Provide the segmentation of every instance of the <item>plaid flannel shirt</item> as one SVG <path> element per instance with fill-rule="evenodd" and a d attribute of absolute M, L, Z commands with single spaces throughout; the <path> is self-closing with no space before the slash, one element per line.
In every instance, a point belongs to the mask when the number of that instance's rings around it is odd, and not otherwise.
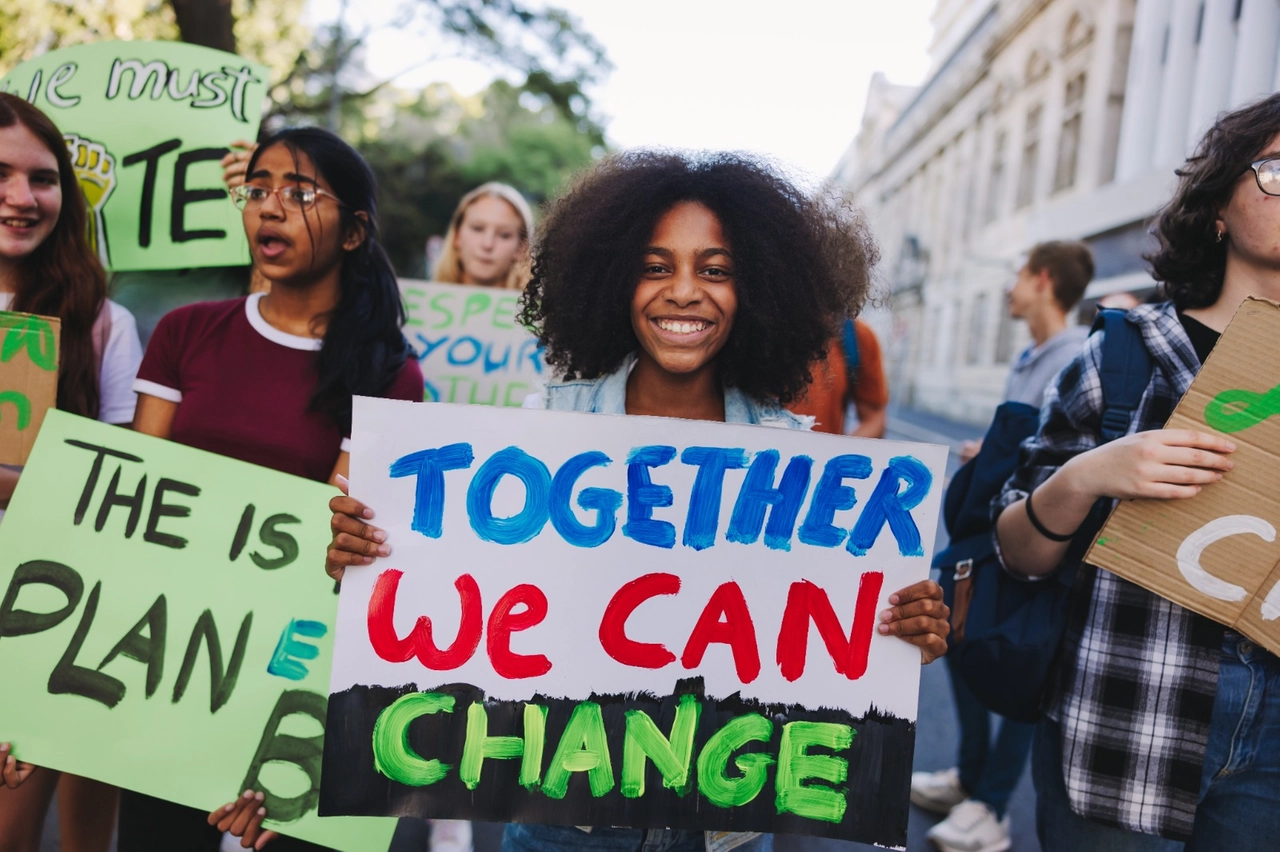
<path fill-rule="evenodd" d="M 1061 724 L 1064 781 L 1072 809 L 1100 823 L 1174 839 L 1187 839 L 1192 831 L 1217 684 L 1224 627 L 1101 569 L 1082 564 L 1074 587 L 1057 684 L 1049 698 L 1048 714 Z M 1101 331 L 1047 388 L 1038 433 L 1020 449 L 1019 468 L 992 506 L 995 513 L 1021 499 L 1074 456 L 1099 446 L 1103 403 L 1099 376 Z M 1134 307 L 1127 319 L 1139 326 L 1153 362 L 1153 373 L 1128 433 L 1162 428 L 1201 365 L 1171 303 Z"/>

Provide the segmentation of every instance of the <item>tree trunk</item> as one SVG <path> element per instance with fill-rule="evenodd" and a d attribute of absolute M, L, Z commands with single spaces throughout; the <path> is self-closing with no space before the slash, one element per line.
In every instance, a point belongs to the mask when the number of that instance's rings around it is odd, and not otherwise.
<path fill-rule="evenodd" d="M 234 24 L 230 0 L 169 0 L 175 12 L 176 21 L 183 41 L 232 53 L 236 52 L 236 42 L 233 28 Z"/>

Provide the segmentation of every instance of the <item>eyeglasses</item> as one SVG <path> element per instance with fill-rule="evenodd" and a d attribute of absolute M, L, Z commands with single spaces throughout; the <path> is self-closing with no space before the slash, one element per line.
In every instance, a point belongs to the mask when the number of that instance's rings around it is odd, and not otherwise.
<path fill-rule="evenodd" d="M 1272 196 L 1280 196 L 1280 158 L 1274 157 L 1261 159 L 1249 165 L 1255 174 L 1256 181 L 1259 188 L 1263 193 Z"/>
<path fill-rule="evenodd" d="M 297 211 L 307 211 L 315 206 L 320 197 L 328 197 L 340 206 L 345 206 L 335 195 L 317 187 L 301 186 L 296 185 L 280 187 L 273 189 L 251 184 L 243 184 L 228 190 L 235 207 L 241 210 L 262 205 L 270 196 L 275 195 L 285 209 Z"/>

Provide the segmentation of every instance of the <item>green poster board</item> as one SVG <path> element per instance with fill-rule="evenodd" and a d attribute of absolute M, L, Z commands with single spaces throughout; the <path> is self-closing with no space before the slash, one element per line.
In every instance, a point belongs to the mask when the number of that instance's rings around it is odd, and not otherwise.
<path fill-rule="evenodd" d="M 249 264 L 249 254 L 240 213 L 229 203 L 218 164 L 231 141 L 256 138 L 268 81 L 269 69 L 228 53 L 177 42 L 112 42 L 76 46 L 54 51 L 19 65 L 0 80 L 0 90 L 24 97 L 45 112 L 63 133 L 89 206 L 91 238 L 106 267 L 115 270 L 166 269 Z"/>
<path fill-rule="evenodd" d="M 48 415 L 0 530 L 0 598 L 0 740 L 12 741 L 18 758 L 210 811 L 250 787 L 265 791 L 270 828 L 343 850 L 386 850 L 396 820 L 317 817 L 322 742 L 337 594 L 322 572 L 331 487 L 55 411 Z"/>

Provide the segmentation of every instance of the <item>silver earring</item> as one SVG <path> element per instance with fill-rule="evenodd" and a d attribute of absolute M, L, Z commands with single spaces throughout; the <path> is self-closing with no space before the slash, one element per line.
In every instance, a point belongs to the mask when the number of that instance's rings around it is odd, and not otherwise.
<path fill-rule="evenodd" d="M 1216 242 L 1220 244 L 1223 240 L 1225 231 L 1219 230 L 1216 234 Z"/>

